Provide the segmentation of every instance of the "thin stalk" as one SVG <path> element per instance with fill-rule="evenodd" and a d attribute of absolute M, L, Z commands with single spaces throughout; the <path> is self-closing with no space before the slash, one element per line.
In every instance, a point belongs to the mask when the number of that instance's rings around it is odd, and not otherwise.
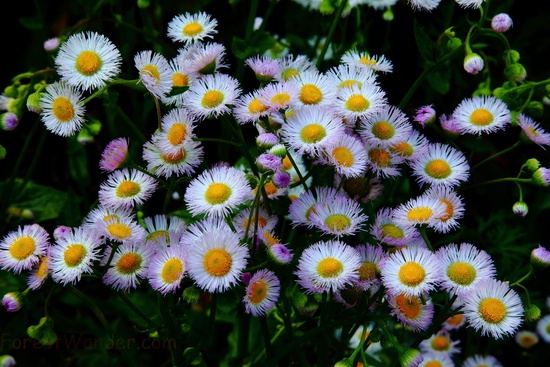
<path fill-rule="evenodd" d="M 316 63 L 316 67 L 319 68 L 323 60 L 333 37 L 337 26 L 341 18 L 344 9 L 347 4 L 347 0 L 341 0 L 341 2 L 335 13 L 334 18 L 322 49 L 320 53 Z"/>
<path fill-rule="evenodd" d="M 477 168 L 487 162 L 495 158 L 512 150 L 518 147 L 522 144 L 522 140 L 519 140 L 511 146 L 484 159 L 476 164 L 472 167 L 472 170 Z"/>
<path fill-rule="evenodd" d="M 117 292 L 116 294 L 132 311 L 146 322 L 149 329 L 153 328 L 157 329 L 161 326 L 154 322 L 138 308 L 134 305 L 134 304 L 125 294 L 121 292 Z"/>
<path fill-rule="evenodd" d="M 532 183 L 532 179 L 524 179 L 513 177 L 505 177 L 507 178 L 502 178 L 486 181 L 473 184 L 465 187 L 460 190 L 461 192 L 472 188 L 488 184 L 490 184 L 509 181 L 517 183 Z"/>

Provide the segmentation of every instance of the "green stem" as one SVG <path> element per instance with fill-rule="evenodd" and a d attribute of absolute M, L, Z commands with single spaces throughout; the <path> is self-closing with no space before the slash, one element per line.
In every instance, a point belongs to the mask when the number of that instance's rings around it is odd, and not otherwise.
<path fill-rule="evenodd" d="M 161 326 L 154 322 L 138 308 L 134 305 L 134 304 L 125 294 L 121 292 L 117 292 L 116 294 L 132 311 L 146 322 L 149 329 L 157 329 Z"/>
<path fill-rule="evenodd" d="M 495 158 L 512 150 L 518 147 L 522 144 L 522 140 L 519 140 L 511 146 L 484 159 L 476 164 L 472 167 L 472 170 L 477 168 L 487 162 Z"/>
<path fill-rule="evenodd" d="M 316 67 L 319 68 L 324 59 L 326 53 L 333 37 L 337 26 L 341 19 L 341 16 L 345 7 L 347 4 L 347 0 L 341 0 L 341 2 L 335 13 L 333 20 L 324 44 L 316 63 Z"/>
<path fill-rule="evenodd" d="M 507 178 L 502 178 L 486 181 L 473 184 L 460 189 L 461 192 L 472 188 L 488 184 L 490 184 L 509 181 L 519 183 L 532 183 L 532 179 L 524 179 L 513 177 L 505 177 Z"/>
<path fill-rule="evenodd" d="M 518 286 L 521 285 L 522 282 L 527 279 L 532 275 L 533 271 L 533 270 L 531 267 L 527 274 L 526 273 L 523 277 L 511 284 L 510 283 L 510 287 Z"/>
<path fill-rule="evenodd" d="M 426 226 L 425 225 L 421 225 L 423 226 L 420 226 L 419 231 L 422 237 L 430 251 L 434 251 L 430 241 L 427 236 L 426 230 Z"/>
<path fill-rule="evenodd" d="M 264 340 L 266 355 L 268 360 L 272 358 L 273 354 L 273 350 L 272 348 L 270 336 L 269 329 L 266 318 L 265 316 L 260 316 L 259 319 L 262 335 Z"/>
<path fill-rule="evenodd" d="M 179 325 L 174 319 L 172 312 L 174 305 L 173 298 L 173 294 L 168 294 L 166 299 L 162 299 L 159 292 L 158 299 L 158 306 L 159 313 L 163 321 L 163 325 L 168 329 L 169 337 L 170 338 L 176 341 L 175 344 L 175 348 L 169 348 L 172 362 L 172 367 L 180 367 L 184 365 L 183 360 L 183 352 L 180 350 Z"/>

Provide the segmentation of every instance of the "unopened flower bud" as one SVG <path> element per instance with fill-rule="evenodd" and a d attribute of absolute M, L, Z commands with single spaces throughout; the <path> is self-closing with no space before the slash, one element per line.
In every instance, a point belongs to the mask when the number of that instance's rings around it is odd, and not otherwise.
<path fill-rule="evenodd" d="M 15 113 L 11 112 L 6 112 L 1 115 L 0 116 L 0 126 L 3 130 L 7 131 L 11 131 L 15 129 L 18 125 L 19 121 L 19 119 Z"/>
<path fill-rule="evenodd" d="M 0 160 L 1 160 L 5 159 L 7 152 L 4 146 L 0 145 Z"/>
<path fill-rule="evenodd" d="M 526 323 L 527 322 L 535 321 L 541 318 L 541 312 L 540 308 L 533 304 L 530 304 L 530 305 L 526 307 L 524 313 Z"/>
<path fill-rule="evenodd" d="M 517 201 L 519 202 L 514 203 L 512 209 L 514 214 L 521 216 L 519 217 L 524 217 L 527 215 L 528 211 L 528 206 L 525 202 L 521 201 Z"/>
<path fill-rule="evenodd" d="M 530 101 L 527 106 L 525 110 L 525 113 L 533 117 L 542 117 L 544 111 L 544 107 L 542 102 L 536 101 Z"/>
<path fill-rule="evenodd" d="M 517 82 L 522 81 L 526 78 L 527 74 L 526 70 L 521 63 L 514 63 L 507 66 L 504 71 L 504 74 L 507 79 L 513 82 Z"/>
<path fill-rule="evenodd" d="M 282 144 L 277 144 L 275 145 L 269 149 L 269 153 L 277 156 L 283 158 L 287 156 L 287 151 L 286 147 Z"/>
<path fill-rule="evenodd" d="M 447 42 L 447 48 L 451 51 L 456 49 L 462 45 L 462 41 L 460 38 L 454 37 L 452 38 L 450 38 Z"/>
<path fill-rule="evenodd" d="M 268 149 L 274 146 L 275 145 L 280 143 L 279 139 L 275 134 L 271 133 L 262 133 L 257 136 L 256 141 L 257 146 L 262 149 Z"/>
<path fill-rule="evenodd" d="M 182 294 L 182 298 L 187 302 L 191 304 L 193 303 L 197 303 L 199 300 L 201 295 L 201 291 L 197 288 L 194 286 L 190 286 L 186 288 L 185 288 Z"/>
<path fill-rule="evenodd" d="M 19 292 L 9 292 L 4 295 L 2 299 L 2 305 L 7 312 L 16 312 L 21 309 L 21 308 L 23 304 L 22 294 Z"/>
<path fill-rule="evenodd" d="M 3 367 L 12 367 L 16 366 L 16 362 L 14 358 L 10 355 L 3 355 L 1 356 L 0 357 L 0 366 Z"/>
<path fill-rule="evenodd" d="M 436 118 L 436 112 L 433 107 L 433 105 L 426 105 L 428 106 L 423 106 L 417 109 L 414 118 L 415 121 L 423 127 L 430 124 L 434 122 Z"/>
<path fill-rule="evenodd" d="M 415 367 L 422 363 L 423 359 L 424 359 L 421 353 L 416 349 L 410 348 L 406 348 L 403 352 L 399 357 L 399 361 L 401 366 L 404 367 Z"/>
<path fill-rule="evenodd" d="M 484 61 L 482 57 L 478 54 L 476 53 L 469 53 L 465 58 L 463 64 L 464 70 L 470 74 L 475 75 L 479 73 L 484 67 Z"/>
<path fill-rule="evenodd" d="M 541 165 L 539 160 L 535 158 L 531 158 L 529 159 L 528 159 L 524 165 L 524 166 L 532 172 L 535 172 Z"/>
<path fill-rule="evenodd" d="M 491 21 L 491 28 L 496 32 L 502 33 L 507 31 L 512 27 L 513 23 L 513 22 L 509 15 L 505 13 L 501 13 L 494 16 Z"/>
<path fill-rule="evenodd" d="M 550 266 L 550 251 L 540 245 L 538 245 L 538 247 L 532 250 L 530 257 L 530 261 L 532 266 L 535 268 L 541 269 Z"/>
<path fill-rule="evenodd" d="M 28 110 L 35 113 L 41 113 L 42 109 L 40 105 L 40 100 L 42 96 L 42 92 L 34 92 L 29 95 L 27 99 L 26 105 Z"/>
<path fill-rule="evenodd" d="M 351 360 L 347 358 L 344 359 L 339 361 L 334 364 L 334 367 L 352 367 L 354 366 Z"/>
<path fill-rule="evenodd" d="M 57 50 L 60 44 L 60 39 L 56 37 L 52 38 L 51 38 L 45 41 L 43 45 L 45 51 L 49 52 L 53 52 Z"/>
<path fill-rule="evenodd" d="M 532 182 L 537 185 L 542 186 L 550 186 L 550 169 L 543 167 L 539 167 L 533 174 L 531 178 Z"/>
<path fill-rule="evenodd" d="M 290 174 L 284 171 L 278 171 L 274 173 L 272 181 L 278 188 L 287 188 L 290 183 L 291 179 Z"/>

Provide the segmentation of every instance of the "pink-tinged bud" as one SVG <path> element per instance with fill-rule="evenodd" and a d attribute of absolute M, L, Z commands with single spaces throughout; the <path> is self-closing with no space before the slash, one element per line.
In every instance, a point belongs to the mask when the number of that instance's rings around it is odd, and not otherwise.
<path fill-rule="evenodd" d="M 539 167 L 533 174 L 531 178 L 532 182 L 537 185 L 542 186 L 550 186 L 550 169 L 543 167 Z"/>
<path fill-rule="evenodd" d="M 476 53 L 470 53 L 465 57 L 463 65 L 464 66 L 464 70 L 470 74 L 475 75 L 479 73 L 484 67 L 484 61 L 482 57 L 478 54 Z"/>
<path fill-rule="evenodd" d="M 43 46 L 45 51 L 52 52 L 56 51 L 58 48 L 60 44 L 60 39 L 56 37 L 52 38 L 51 38 L 45 41 Z"/>
<path fill-rule="evenodd" d="M 530 258 L 531 262 L 532 265 L 536 268 L 545 268 L 549 266 L 550 266 L 550 251 L 540 245 L 538 245 L 538 247 L 532 250 Z"/>
<path fill-rule="evenodd" d="M 428 106 L 423 106 L 417 109 L 414 118 L 415 121 L 422 126 L 425 126 L 434 122 L 436 117 L 436 112 L 433 107 L 433 105 L 426 105 Z"/>
<path fill-rule="evenodd" d="M 519 201 L 515 203 L 514 204 L 512 208 L 513 212 L 513 213 L 521 217 L 525 217 L 527 215 L 528 211 L 528 206 L 525 202 Z"/>
<path fill-rule="evenodd" d="M 4 295 L 2 299 L 2 305 L 8 313 L 9 312 L 16 312 L 21 309 L 23 303 L 22 301 L 22 297 L 20 292 L 9 292 Z"/>
<path fill-rule="evenodd" d="M 112 141 L 107 145 L 102 154 L 101 159 L 99 164 L 101 169 L 106 172 L 111 172 L 115 170 L 123 167 L 126 162 L 128 154 L 128 147 L 129 143 L 127 138 L 122 137 Z"/>
<path fill-rule="evenodd" d="M 3 130 L 7 131 L 11 131 L 15 129 L 18 126 L 19 120 L 16 114 L 12 112 L 7 112 L 0 115 L 0 125 Z"/>
<path fill-rule="evenodd" d="M 494 16 L 491 21 L 491 25 L 492 29 L 496 32 L 502 33 L 507 31 L 512 27 L 513 23 L 513 22 L 509 15 L 505 13 L 501 13 Z"/>

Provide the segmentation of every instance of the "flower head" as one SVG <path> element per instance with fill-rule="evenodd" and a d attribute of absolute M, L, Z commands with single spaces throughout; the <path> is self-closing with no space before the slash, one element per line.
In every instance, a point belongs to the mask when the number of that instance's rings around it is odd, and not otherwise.
<path fill-rule="evenodd" d="M 502 33 L 507 31 L 512 27 L 513 23 L 512 19 L 511 18 L 508 14 L 504 13 L 500 13 L 496 15 L 491 19 L 491 28 L 496 32 Z"/>
<path fill-rule="evenodd" d="M 441 185 L 452 187 L 456 186 L 462 182 L 466 181 L 469 177 L 469 164 L 463 152 L 447 144 L 439 143 L 432 143 L 427 151 L 411 163 L 412 173 L 420 185 L 426 184 L 434 186 Z"/>
<path fill-rule="evenodd" d="M 47 86 L 40 100 L 41 116 L 41 120 L 49 131 L 61 136 L 72 136 L 81 129 L 84 122 L 85 105 L 83 103 L 83 97 L 81 92 L 75 87 L 63 82 L 56 82 Z"/>
<path fill-rule="evenodd" d="M 168 24 L 168 28 L 167 35 L 175 42 L 191 43 L 201 41 L 206 38 L 212 38 L 215 33 L 216 35 L 217 20 L 212 18 L 210 15 L 204 12 L 200 12 L 195 14 L 186 13 L 175 16 Z"/>
<path fill-rule="evenodd" d="M 16 231 L 11 231 L 4 237 L 0 243 L 0 268 L 10 270 L 17 274 L 24 270 L 30 269 L 39 262 L 40 256 L 45 255 L 49 246 L 49 234 L 43 227 L 37 224 L 20 226 Z"/>
<path fill-rule="evenodd" d="M 103 151 L 101 157 L 99 165 L 100 169 L 106 172 L 111 172 L 124 166 L 125 163 L 128 157 L 128 148 L 129 142 L 127 138 L 121 137 L 110 141 Z"/>
<path fill-rule="evenodd" d="M 124 169 L 113 172 L 108 176 L 107 180 L 100 185 L 99 194 L 99 198 L 100 202 L 103 206 L 115 208 L 123 207 L 130 208 L 144 203 L 153 193 L 157 187 L 157 182 L 150 176 L 138 170 L 130 168 L 124 168 Z"/>
<path fill-rule="evenodd" d="M 243 299 L 243 302 L 245 306 L 245 312 L 253 315 L 254 316 L 264 316 L 274 307 L 279 297 L 280 291 L 280 282 L 275 273 L 267 269 L 261 269 L 252 276 L 246 286 L 246 293 Z"/>
<path fill-rule="evenodd" d="M 492 133 L 505 128 L 511 121 L 511 115 L 510 111 L 504 102 L 492 96 L 487 96 L 483 95 L 465 99 L 456 107 L 451 116 L 460 127 L 460 129 L 463 133 L 472 134 Z"/>

